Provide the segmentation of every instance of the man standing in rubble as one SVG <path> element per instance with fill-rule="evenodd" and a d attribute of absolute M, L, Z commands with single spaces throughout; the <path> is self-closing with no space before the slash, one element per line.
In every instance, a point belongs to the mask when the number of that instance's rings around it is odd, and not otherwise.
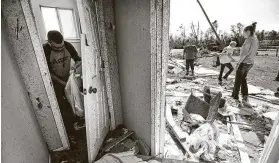
<path fill-rule="evenodd" d="M 183 53 L 184 53 L 186 60 L 186 76 L 189 75 L 189 67 L 191 67 L 192 75 L 193 77 L 194 75 L 194 62 L 197 57 L 197 53 L 198 51 L 195 45 L 192 45 L 188 46 L 185 48 Z"/>
<path fill-rule="evenodd" d="M 70 131 L 70 133 L 74 132 L 73 124 L 75 119 L 75 118 L 72 112 L 71 107 L 65 97 L 64 90 L 68 79 L 70 74 L 71 60 L 72 58 L 75 62 L 75 63 L 77 67 L 81 63 L 81 59 L 78 55 L 77 51 L 75 49 L 69 42 L 65 41 L 62 35 L 59 31 L 58 31 L 53 30 L 48 32 L 47 37 L 48 40 L 47 43 L 43 44 L 43 47 L 49 70 L 50 72 L 55 92 L 60 109 L 66 129 L 69 134 Z"/>

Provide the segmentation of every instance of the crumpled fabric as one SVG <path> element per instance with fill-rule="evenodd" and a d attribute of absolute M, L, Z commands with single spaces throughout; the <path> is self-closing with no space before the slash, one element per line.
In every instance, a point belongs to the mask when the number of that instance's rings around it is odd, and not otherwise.
<path fill-rule="evenodd" d="M 65 89 L 65 95 L 71 106 L 74 114 L 80 117 L 84 117 L 84 109 L 83 100 L 83 96 L 78 85 L 78 82 L 74 75 L 76 74 L 72 72 L 67 82 Z"/>
<path fill-rule="evenodd" d="M 219 132 L 217 128 L 214 124 L 207 123 L 202 125 L 193 132 L 190 136 L 188 141 L 190 149 L 190 150 L 197 159 L 201 158 L 206 161 L 214 161 L 214 155 L 215 155 L 218 144 L 217 141 L 218 143 Z"/>

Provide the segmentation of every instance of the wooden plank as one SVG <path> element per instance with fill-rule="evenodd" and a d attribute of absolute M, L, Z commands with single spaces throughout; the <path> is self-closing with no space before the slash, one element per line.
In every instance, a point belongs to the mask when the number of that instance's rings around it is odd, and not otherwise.
<path fill-rule="evenodd" d="M 279 114 L 278 114 L 276 119 L 274 123 L 271 131 L 267 141 L 263 152 L 261 157 L 259 161 L 259 163 L 266 163 L 275 162 L 279 160 L 278 151 L 278 144 L 277 146 L 279 139 Z"/>
<path fill-rule="evenodd" d="M 190 151 L 189 148 L 190 148 L 188 142 L 187 144 L 187 139 L 189 139 L 189 134 L 181 130 L 182 129 L 178 127 L 173 119 L 171 112 L 171 109 L 169 105 L 167 105 L 166 108 L 166 121 L 168 125 L 169 125 L 171 130 L 174 134 L 176 138 L 180 143 L 185 151 L 189 154 L 191 161 L 199 162 Z"/>
<path fill-rule="evenodd" d="M 244 163 L 250 163 L 249 155 L 241 149 L 244 149 L 245 147 L 243 139 L 241 135 L 241 133 L 237 124 L 231 124 L 233 132 L 233 134 L 235 138 L 237 141 L 237 146 L 238 146 L 241 159 L 241 162 Z M 232 122 L 237 122 L 234 114 L 230 116 Z"/>
<path fill-rule="evenodd" d="M 211 122 L 209 123 L 213 123 L 215 119 L 218 112 L 218 110 L 222 94 L 219 92 L 210 102 L 210 107 L 207 118 L 205 119 L 208 120 Z"/>
<path fill-rule="evenodd" d="M 184 141 L 182 142 L 186 141 L 186 140 L 188 133 L 182 131 L 176 124 L 172 117 L 172 115 L 171 110 L 169 106 L 167 106 L 166 115 L 167 122 L 168 124 L 172 129 L 173 130 L 175 135 L 179 141 Z"/>
<path fill-rule="evenodd" d="M 104 146 L 102 150 L 104 152 L 109 152 L 109 150 L 117 145 L 121 142 L 125 140 L 127 138 L 133 134 L 133 133 L 132 131 L 128 131 L 127 133 L 113 140 L 111 140 L 113 141 L 109 143 Z"/>

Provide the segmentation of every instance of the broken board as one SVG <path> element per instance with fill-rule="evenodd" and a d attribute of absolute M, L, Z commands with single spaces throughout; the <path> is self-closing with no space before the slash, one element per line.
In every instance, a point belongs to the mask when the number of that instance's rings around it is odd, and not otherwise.
<path fill-rule="evenodd" d="M 233 134 L 237 142 L 237 146 L 239 149 L 240 156 L 241 158 L 241 162 L 244 163 L 250 163 L 249 155 L 245 152 L 243 150 L 245 147 L 243 139 L 241 135 L 241 133 L 237 124 L 231 124 L 232 128 Z M 233 122 L 237 122 L 234 114 L 230 116 L 231 121 Z"/>
<path fill-rule="evenodd" d="M 167 105 L 166 108 L 166 121 L 168 125 L 169 125 L 171 130 L 174 134 L 176 138 L 179 142 L 185 151 L 189 154 L 191 161 L 193 161 L 198 162 L 190 151 L 189 148 L 190 148 L 189 145 L 186 140 L 189 138 L 189 134 L 188 133 L 181 130 L 182 129 L 178 127 L 173 119 L 171 112 L 171 109 L 169 105 Z"/>
<path fill-rule="evenodd" d="M 197 114 L 201 115 L 205 120 L 207 118 L 210 106 L 210 105 L 199 98 L 195 96 L 192 94 L 191 93 L 188 99 L 184 109 L 183 110 L 183 115 L 185 116 L 191 113 Z M 186 116 L 185 118 L 187 118 Z"/>

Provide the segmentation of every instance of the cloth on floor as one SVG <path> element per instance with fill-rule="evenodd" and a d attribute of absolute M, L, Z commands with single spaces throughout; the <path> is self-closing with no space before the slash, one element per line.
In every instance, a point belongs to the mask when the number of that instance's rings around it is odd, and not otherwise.
<path fill-rule="evenodd" d="M 214 157 L 218 143 L 219 131 L 217 127 L 213 124 L 207 123 L 202 125 L 193 132 L 190 136 L 188 140 L 187 140 L 190 146 L 190 150 L 197 159 L 201 159 L 200 158 L 206 161 L 214 161 Z"/>

